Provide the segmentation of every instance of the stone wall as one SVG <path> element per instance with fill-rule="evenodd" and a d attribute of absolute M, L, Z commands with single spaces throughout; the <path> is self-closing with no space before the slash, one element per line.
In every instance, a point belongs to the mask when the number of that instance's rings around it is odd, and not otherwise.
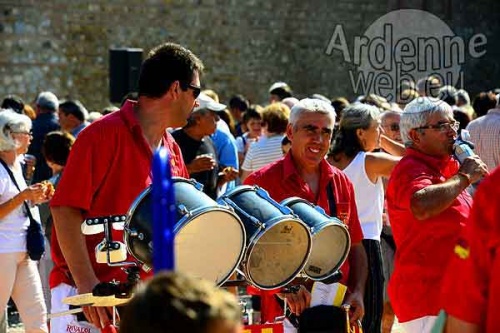
<path fill-rule="evenodd" d="M 253 101 L 261 103 L 267 101 L 267 89 L 273 81 L 286 80 L 300 96 L 320 93 L 330 97 L 343 95 L 354 97 L 348 74 L 349 65 L 339 56 L 325 52 L 336 24 L 341 24 L 348 38 L 361 34 L 376 19 L 391 10 L 402 8 L 414 8 L 428 10 L 447 23 L 457 35 L 467 38 L 480 31 L 488 37 L 487 53 L 479 59 L 468 59 L 464 67 L 466 87 L 472 92 L 498 87 L 500 45 L 496 42 L 499 29 L 499 2 L 494 0 L 463 1 L 391 0 L 292 0 L 280 1 L 258 0 L 96 0 L 92 1 L 72 0 L 0 0 L 0 96 L 15 92 L 28 101 L 32 101 L 40 90 L 51 90 L 61 97 L 78 98 L 92 110 L 99 109 L 108 104 L 109 94 L 108 62 L 109 48 L 120 47 L 142 48 L 146 51 L 155 45 L 165 41 L 178 42 L 192 49 L 205 63 L 207 70 L 202 80 L 204 87 L 215 89 L 225 102 L 234 93 L 244 93 Z"/>

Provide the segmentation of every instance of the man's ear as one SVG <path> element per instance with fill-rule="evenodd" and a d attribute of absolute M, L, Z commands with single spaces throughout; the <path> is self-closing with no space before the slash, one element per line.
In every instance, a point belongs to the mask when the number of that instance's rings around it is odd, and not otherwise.
<path fill-rule="evenodd" d="M 408 133 L 408 137 L 412 140 L 411 141 L 418 144 L 420 141 L 421 132 L 419 130 L 415 129 L 411 129 Z"/>
<path fill-rule="evenodd" d="M 293 136 L 293 128 L 292 124 L 289 123 L 287 126 L 286 131 L 286 135 L 288 139 L 289 139 L 291 143 L 292 142 Z"/>
<path fill-rule="evenodd" d="M 181 91 L 180 83 L 177 79 L 177 81 L 175 81 L 171 84 L 167 93 L 168 96 L 173 99 L 177 99 Z"/>

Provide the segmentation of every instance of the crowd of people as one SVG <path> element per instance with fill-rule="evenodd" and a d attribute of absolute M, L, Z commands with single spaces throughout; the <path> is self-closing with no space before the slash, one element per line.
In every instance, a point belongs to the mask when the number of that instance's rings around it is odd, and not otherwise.
<path fill-rule="evenodd" d="M 151 163 L 154 152 L 162 146 L 169 151 L 172 176 L 196 179 L 210 198 L 216 199 L 242 184 L 263 187 L 277 203 L 295 195 L 316 205 L 346 225 L 351 242 L 347 259 L 340 268 L 341 278 L 336 283 L 306 282 L 294 289 L 260 290 L 251 286 L 247 291 L 258 297 L 262 323 L 272 323 L 290 309 L 283 323 L 285 333 L 334 331 L 337 324 L 323 308 L 315 314 L 315 329 L 300 324 L 301 315 L 314 313 L 317 298 L 323 298 L 324 306 L 332 306 L 331 291 L 342 283 L 348 290 L 341 304 L 349 309 L 349 325 L 362 324 L 364 332 L 389 333 L 396 317 L 407 333 L 431 332 L 442 309 L 450 315 L 443 329 L 447 332 L 493 332 L 498 323 L 492 298 L 500 291 L 494 277 L 500 261 L 496 258 L 500 213 L 496 199 L 498 171 L 493 171 L 500 163 L 500 102 L 496 91 L 482 92 L 471 100 L 466 90 L 443 85 L 436 76 L 428 76 L 416 82 L 405 82 L 394 103 L 374 94 L 354 98 L 296 95 L 286 82 L 276 82 L 269 87 L 269 100 L 261 105 L 235 94 L 224 105 L 214 90 L 202 90 L 203 63 L 194 53 L 178 44 L 164 43 L 150 51 L 141 67 L 137 92 L 126 97 L 120 107 L 107 107 L 99 112 L 89 112 L 81 101 L 69 99 L 61 102 L 53 92 L 40 92 L 32 107 L 16 95 L 5 96 L 0 114 L 0 247 L 0 307 L 4 330 L 9 299 L 15 303 L 27 332 L 99 332 L 111 324 L 115 309 L 83 305 L 84 321 L 72 314 L 47 319 L 47 314 L 69 311 L 65 298 L 91 292 L 101 282 L 127 282 L 127 273 L 120 267 L 97 262 L 94 249 L 102 242 L 103 234 L 82 233 L 82 221 L 90 218 L 125 215 L 137 197 L 152 183 Z M 178 272 L 153 276 L 151 271 L 141 269 L 141 284 L 122 313 L 121 332 L 240 332 L 242 312 L 233 294 Z M 26 231 L 30 222 L 28 211 L 44 228 L 47 244 L 46 254 L 38 263 L 29 258 L 26 248 Z M 477 153 L 459 161 L 454 155 L 456 141 L 459 136 Z M 123 230 L 111 227 L 112 239 L 123 239 Z M 34 173 L 27 177 L 34 158 Z M 132 254 L 125 261 L 134 261 Z"/>

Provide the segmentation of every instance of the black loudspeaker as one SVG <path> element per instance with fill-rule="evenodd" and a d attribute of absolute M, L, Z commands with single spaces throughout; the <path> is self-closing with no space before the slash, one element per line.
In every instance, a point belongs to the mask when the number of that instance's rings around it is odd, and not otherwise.
<path fill-rule="evenodd" d="M 143 50 L 135 48 L 118 48 L 109 50 L 109 81 L 110 101 L 113 103 L 121 103 L 122 99 L 130 92 L 137 92 L 140 69 L 142 61 Z"/>

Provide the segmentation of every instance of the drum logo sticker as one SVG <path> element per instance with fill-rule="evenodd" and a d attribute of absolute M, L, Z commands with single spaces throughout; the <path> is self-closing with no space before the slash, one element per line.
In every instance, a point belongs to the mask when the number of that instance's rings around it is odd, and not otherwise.
<path fill-rule="evenodd" d="M 316 274 L 321 274 L 322 269 L 319 267 L 312 265 L 311 264 L 308 268 L 308 272 L 309 271 Z"/>
<path fill-rule="evenodd" d="M 292 232 L 293 226 L 288 224 L 284 226 L 281 231 L 282 234 L 290 234 Z"/>

